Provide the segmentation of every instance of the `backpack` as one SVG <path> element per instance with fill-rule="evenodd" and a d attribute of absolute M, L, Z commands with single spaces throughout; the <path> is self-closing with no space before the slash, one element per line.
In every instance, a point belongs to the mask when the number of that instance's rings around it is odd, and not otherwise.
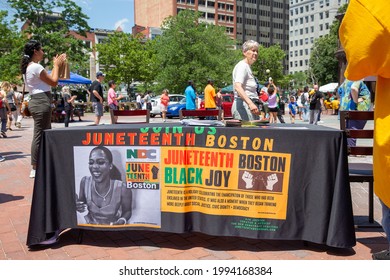
<path fill-rule="evenodd" d="M 306 93 L 302 93 L 302 95 L 300 97 L 301 103 L 302 105 L 306 105 L 307 100 L 305 94 Z"/>

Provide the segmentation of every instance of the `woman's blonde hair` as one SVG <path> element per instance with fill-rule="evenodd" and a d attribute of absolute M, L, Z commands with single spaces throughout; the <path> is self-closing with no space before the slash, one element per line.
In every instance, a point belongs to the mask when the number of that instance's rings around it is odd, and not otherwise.
<path fill-rule="evenodd" d="M 254 48 L 257 49 L 259 48 L 259 43 L 253 40 L 249 40 L 245 42 L 242 47 L 242 50 L 244 53 Z"/>
<path fill-rule="evenodd" d="M 66 86 L 62 87 L 62 91 L 61 89 L 62 93 L 62 96 L 63 98 L 65 93 L 70 93 L 70 89 L 69 86 Z"/>
<path fill-rule="evenodd" d="M 1 85 L 1 90 L 2 88 L 5 92 L 9 92 L 11 89 L 10 83 L 6 81 L 3 81 Z"/>
<path fill-rule="evenodd" d="M 169 94 L 169 90 L 167 89 L 165 89 L 161 92 L 164 93 Z"/>

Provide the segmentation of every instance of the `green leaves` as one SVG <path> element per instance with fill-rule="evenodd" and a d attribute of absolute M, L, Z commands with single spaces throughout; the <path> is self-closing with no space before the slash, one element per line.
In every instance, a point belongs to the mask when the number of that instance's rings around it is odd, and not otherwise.
<path fill-rule="evenodd" d="M 18 20 L 22 22 L 28 23 L 25 33 L 30 35 L 32 39 L 40 41 L 45 50 L 45 56 L 47 59 L 41 62 L 43 66 L 51 65 L 53 56 L 65 52 L 68 54 L 68 59 L 73 70 L 73 65 L 78 65 L 79 68 L 84 67 L 78 72 L 83 75 L 89 67 L 88 62 L 89 57 L 84 54 L 88 51 L 81 40 L 76 39 L 72 36 L 69 36 L 69 31 L 72 30 L 84 37 L 90 29 L 86 21 L 88 17 L 82 13 L 81 8 L 77 6 L 75 2 L 70 0 L 57 0 L 53 1 L 45 0 L 7 0 L 11 8 L 15 10 L 14 21 Z"/>
<path fill-rule="evenodd" d="M 20 61 L 22 50 L 25 40 L 22 34 L 18 33 L 15 26 L 6 22 L 7 12 L 3 11 L 0 11 L 0 80 L 16 83 L 20 81 Z"/>
<path fill-rule="evenodd" d="M 97 45 L 98 56 L 98 60 L 101 68 L 103 68 L 107 75 L 107 80 L 115 80 L 117 84 L 122 83 L 126 84 L 128 88 L 133 81 L 138 81 L 151 84 L 154 77 L 152 69 L 153 65 L 153 58 L 154 54 L 151 47 L 152 42 L 146 42 L 144 45 L 142 38 L 138 36 L 134 37 L 133 35 L 120 32 L 115 32 L 109 36 L 105 42 Z"/>
<path fill-rule="evenodd" d="M 232 83 L 231 76 L 232 70 L 235 64 L 241 57 L 232 48 L 236 43 L 227 36 L 223 27 L 217 26 L 199 21 L 200 13 L 187 10 L 183 10 L 176 17 L 169 17 L 162 23 L 163 34 L 156 39 L 156 68 L 160 70 L 156 74 L 157 88 L 158 92 L 164 88 L 168 88 L 171 93 L 183 93 L 188 80 L 194 80 L 197 91 L 202 92 L 207 83 L 207 79 L 212 78 L 216 87 L 223 87 Z"/>

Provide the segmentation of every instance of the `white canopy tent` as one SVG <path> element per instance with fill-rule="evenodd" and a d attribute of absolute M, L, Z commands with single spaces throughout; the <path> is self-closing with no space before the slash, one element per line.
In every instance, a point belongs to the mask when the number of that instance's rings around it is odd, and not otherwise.
<path fill-rule="evenodd" d="M 337 87 L 338 87 L 338 83 L 328 83 L 328 84 L 321 86 L 319 89 L 320 92 L 334 92 Z"/>

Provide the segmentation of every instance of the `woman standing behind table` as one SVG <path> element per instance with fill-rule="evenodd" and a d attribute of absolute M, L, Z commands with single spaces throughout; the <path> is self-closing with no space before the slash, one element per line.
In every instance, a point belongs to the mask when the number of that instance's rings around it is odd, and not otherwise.
<path fill-rule="evenodd" d="M 44 57 L 44 51 L 40 43 L 35 40 L 30 40 L 24 47 L 24 54 L 21 63 L 21 70 L 27 88 L 28 88 L 31 98 L 28 107 L 34 121 L 34 131 L 31 149 L 31 161 L 32 169 L 30 173 L 30 178 L 35 178 L 35 172 L 38 159 L 38 151 L 40 144 L 42 132 L 46 129 L 51 129 L 51 103 L 52 98 L 51 91 L 51 87 L 57 86 L 59 77 L 59 68 L 62 66 L 66 59 L 66 54 L 56 55 L 53 59 L 53 68 L 51 74 L 48 74 L 46 70 L 39 63 Z"/>
<path fill-rule="evenodd" d="M 112 80 L 110 80 L 108 84 L 109 85 L 108 98 L 108 104 L 110 109 L 114 110 L 118 110 L 118 100 L 122 99 L 123 97 L 124 96 L 120 95 L 117 97 L 115 90 L 116 86 L 115 82 Z M 114 116 L 115 122 L 116 123 L 118 119 L 118 116 Z"/>
<path fill-rule="evenodd" d="M 68 86 L 64 86 L 62 89 L 62 97 L 64 101 L 64 110 L 66 114 L 65 116 L 64 123 L 66 128 L 67 126 L 68 128 L 71 117 L 72 112 L 74 108 L 73 103 L 74 101 L 77 97 L 77 95 L 70 96 L 70 90 Z"/>
<path fill-rule="evenodd" d="M 243 120 L 245 121 L 258 120 L 260 111 L 259 109 L 260 103 L 259 97 L 257 91 L 257 83 L 255 78 L 252 73 L 250 66 L 257 60 L 259 44 L 256 41 L 250 40 L 244 43 L 242 47 L 243 54 L 245 58 L 235 65 L 233 72 L 233 81 L 235 98 L 232 107 L 232 115 L 234 119 Z"/>
<path fill-rule="evenodd" d="M 89 168 L 91 176 L 86 176 L 81 179 L 79 194 L 76 201 L 76 208 L 79 213 L 89 212 L 84 217 L 87 224 L 123 225 L 127 224 L 132 214 L 132 191 L 126 187 L 126 184 L 120 180 L 120 174 L 113 162 L 113 157 L 111 151 L 107 148 L 103 146 L 99 146 L 92 149 L 89 156 Z M 78 222 L 83 224 L 83 221 Z"/>
<path fill-rule="evenodd" d="M 160 97 L 161 109 L 163 122 L 166 122 L 166 117 L 167 109 L 169 102 L 169 93 L 168 89 L 164 89 L 162 92 L 161 99 Z"/>

